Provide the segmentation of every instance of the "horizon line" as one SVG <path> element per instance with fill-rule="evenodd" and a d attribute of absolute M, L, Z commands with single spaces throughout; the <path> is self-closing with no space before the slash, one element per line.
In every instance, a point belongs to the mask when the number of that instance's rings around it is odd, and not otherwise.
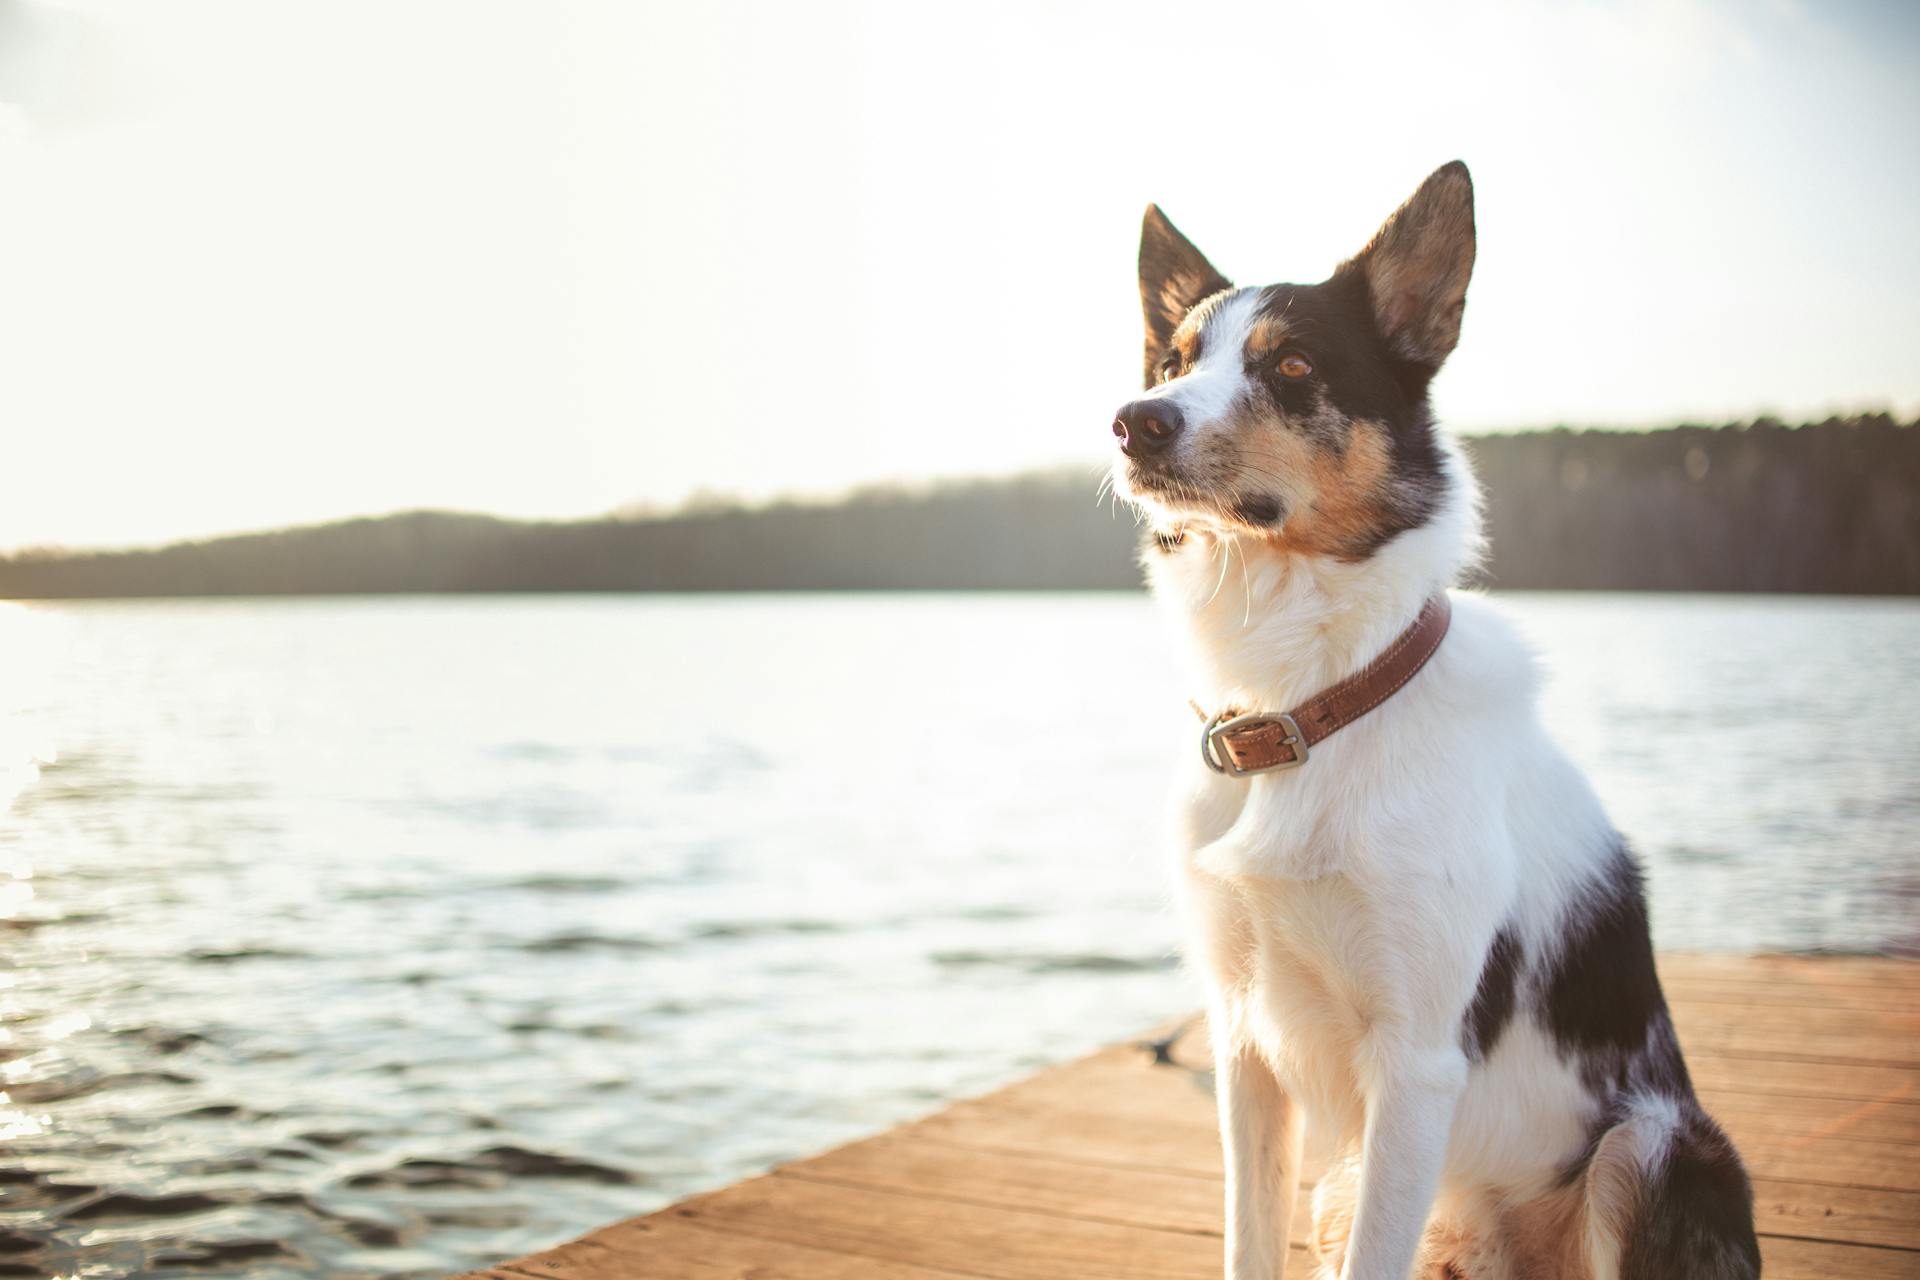
<path fill-rule="evenodd" d="M 999 472 L 965 472 L 873 478 L 830 489 L 792 489 L 760 494 L 696 488 L 668 502 L 638 499 L 600 510 L 562 514 L 511 514 L 453 505 L 411 505 L 144 541 L 95 543 L 23 542 L 0 546 L 0 561 L 31 557 L 65 558 L 140 554 L 231 540 L 317 530 L 361 522 L 378 522 L 417 516 L 469 518 L 511 525 L 552 525 L 669 520 L 686 516 L 767 511 L 782 508 L 829 509 L 876 497 L 928 497 L 945 490 L 1033 481 L 1062 481 L 1081 471 L 1084 464 L 1062 460 L 1053 464 Z M 1891 406 L 1877 406 L 1793 423 L 1766 412 L 1744 420 L 1715 423 L 1680 421 L 1648 425 L 1562 423 L 1511 428 L 1448 428 L 1460 436 L 1651 435 L 1682 431 L 1738 432 L 1756 428 L 1796 430 L 1833 423 L 1885 421 L 1898 428 L 1920 429 L 1920 412 L 1904 420 Z M 1104 461 L 1084 471 L 1091 485 L 1108 468 Z"/>

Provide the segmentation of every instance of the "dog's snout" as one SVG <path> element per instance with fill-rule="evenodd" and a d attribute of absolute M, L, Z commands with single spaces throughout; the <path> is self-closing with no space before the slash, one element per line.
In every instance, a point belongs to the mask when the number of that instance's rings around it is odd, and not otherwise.
<path fill-rule="evenodd" d="M 1123 407 L 1116 416 L 1112 429 L 1125 454 L 1137 457 L 1157 452 L 1165 448 L 1185 426 L 1178 406 L 1165 399 L 1147 399 L 1133 402 Z"/>

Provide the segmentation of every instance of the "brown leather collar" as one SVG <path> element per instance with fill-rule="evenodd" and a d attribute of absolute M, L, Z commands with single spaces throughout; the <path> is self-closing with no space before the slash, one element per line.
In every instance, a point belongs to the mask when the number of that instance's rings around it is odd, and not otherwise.
<path fill-rule="evenodd" d="M 1306 762 L 1311 747 L 1373 709 L 1405 685 L 1429 660 L 1449 630 L 1452 606 L 1444 590 L 1431 598 L 1413 623 L 1387 649 L 1365 667 L 1288 713 L 1245 713 L 1227 709 L 1206 720 L 1202 741 L 1202 758 L 1213 771 L 1237 777 L 1300 766 Z"/>

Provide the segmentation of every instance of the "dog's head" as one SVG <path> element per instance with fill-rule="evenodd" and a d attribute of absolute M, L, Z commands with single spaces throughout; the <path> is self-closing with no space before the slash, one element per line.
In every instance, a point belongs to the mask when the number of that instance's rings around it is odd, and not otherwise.
<path fill-rule="evenodd" d="M 1121 408 L 1112 427 L 1120 449 L 1114 476 L 1121 493 L 1149 513 L 1163 545 L 1174 544 L 1188 527 L 1266 538 L 1298 551 L 1356 561 L 1428 519 L 1444 494 L 1442 456 L 1428 406 L 1427 386 L 1457 342 L 1475 251 L 1472 184 L 1466 166 L 1456 161 L 1434 172 L 1361 251 L 1321 284 L 1234 288 L 1154 205 L 1146 211 L 1138 265 L 1146 328 L 1146 394 Z"/>

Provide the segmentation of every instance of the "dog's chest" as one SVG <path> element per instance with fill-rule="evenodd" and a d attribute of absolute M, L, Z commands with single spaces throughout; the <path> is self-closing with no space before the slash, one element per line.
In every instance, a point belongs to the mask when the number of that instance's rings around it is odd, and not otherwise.
<path fill-rule="evenodd" d="M 1347 878 L 1335 875 L 1306 882 L 1244 883 L 1208 897 L 1213 917 L 1202 924 L 1219 944 L 1205 948 L 1234 1038 L 1255 1047 L 1320 1120 L 1342 1126 L 1359 1115 L 1358 1071 L 1371 1036 L 1393 1009 L 1395 983 L 1367 897 Z"/>

